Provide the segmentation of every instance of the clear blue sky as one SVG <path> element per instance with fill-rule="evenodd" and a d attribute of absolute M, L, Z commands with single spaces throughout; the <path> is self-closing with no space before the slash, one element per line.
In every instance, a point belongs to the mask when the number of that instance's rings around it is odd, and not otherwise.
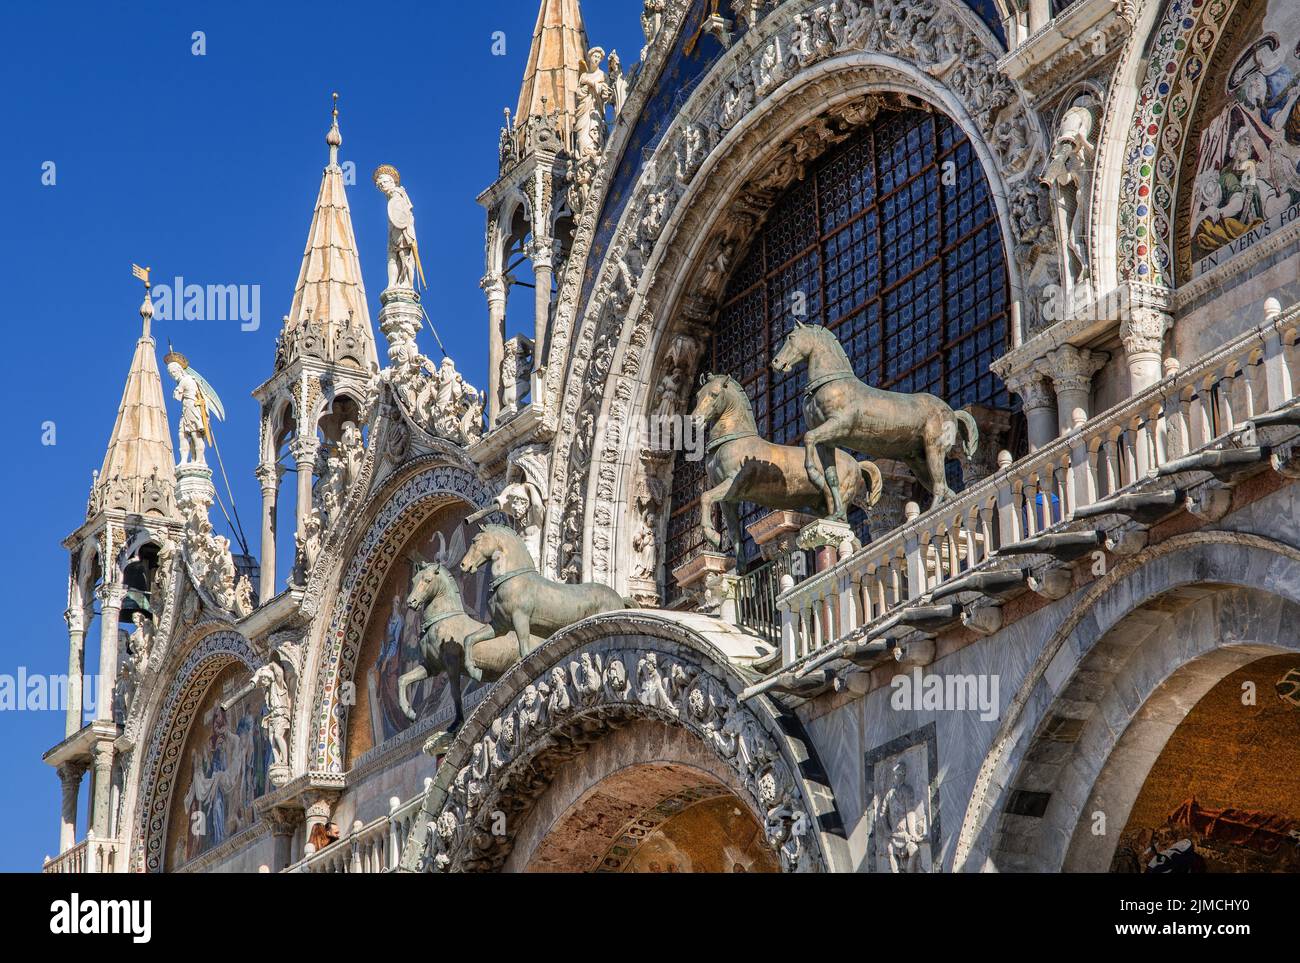
<path fill-rule="evenodd" d="M 0 267 L 5 315 L 4 409 L 12 420 L 3 471 L 7 546 L 2 556 L 11 628 L 0 645 L 0 673 L 64 673 L 67 665 L 66 604 L 67 556 L 60 543 L 83 520 L 91 473 L 101 463 L 139 328 L 140 285 L 130 275 L 131 262 L 151 265 L 158 281 L 182 274 L 191 283 L 261 285 L 261 329 L 243 333 L 238 322 L 156 322 L 155 337 L 174 340 L 221 393 L 230 418 L 218 435 L 247 532 L 256 539 L 258 410 L 249 392 L 270 374 L 279 320 L 288 310 L 322 170 L 331 91 L 341 93 L 342 159 L 356 162 L 358 183 L 348 191 L 373 314 L 384 283 L 385 214 L 368 173 L 381 162 L 397 166 L 416 206 L 429 310 L 448 349 L 471 382 L 485 385 L 486 309 L 481 291 L 484 214 L 473 199 L 494 179 L 501 109 L 514 109 L 538 0 L 394 3 L 65 3 L 5 4 L 0 15 L 0 57 L 7 148 L 0 152 Z M 57 851 L 59 796 L 56 774 L 39 757 L 64 736 L 62 712 L 0 712 L 0 870 L 33 870 Z M 640 51 L 639 0 L 585 0 L 589 37 L 632 64 Z M 492 56 L 493 31 L 506 33 L 506 56 Z M 206 33 L 206 55 L 191 54 L 194 30 Z M 41 185 L 44 162 L 55 162 L 56 185 Z M 56 425 L 56 445 L 42 444 L 43 423 Z"/>

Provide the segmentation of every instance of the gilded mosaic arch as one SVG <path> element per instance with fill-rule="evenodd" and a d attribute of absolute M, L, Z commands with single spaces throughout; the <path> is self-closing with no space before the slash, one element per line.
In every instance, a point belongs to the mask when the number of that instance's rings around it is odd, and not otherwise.
<path fill-rule="evenodd" d="M 615 729 L 642 718 L 685 729 L 730 769 L 750 808 L 761 816 L 766 840 L 787 872 L 822 872 L 838 862 L 844 841 L 832 835 L 839 823 L 831 794 L 809 745 L 797 736 L 797 723 L 779 718 L 768 700 L 737 701 L 744 684 L 724 655 L 697 633 L 680 624 L 651 616 L 618 613 L 589 619 L 555 636 L 507 672 L 471 715 L 441 763 L 402 858 L 402 869 L 411 872 L 496 871 L 507 861 L 520 828 L 559 769 Z"/>
<path fill-rule="evenodd" d="M 1124 60 L 1131 63 L 1139 50 L 1147 48 L 1147 66 L 1128 131 L 1118 203 L 1117 243 L 1120 279 L 1172 287 L 1180 279 L 1175 277 L 1175 205 L 1177 201 L 1179 171 L 1194 107 L 1209 63 L 1238 0 L 1170 0 L 1150 37 L 1135 32 Z"/>
<path fill-rule="evenodd" d="M 164 867 L 164 853 L 171 794 L 184 745 L 196 714 L 216 676 L 236 661 L 252 672 L 260 661 L 247 640 L 234 631 L 218 631 L 204 637 L 189 651 L 177 672 L 160 709 L 140 769 L 137 819 L 131 858 L 132 868 L 157 873 Z"/>
<path fill-rule="evenodd" d="M 1002 721 L 978 773 L 958 837 L 951 866 L 955 870 L 979 871 L 983 866 L 972 863 L 990 853 L 991 838 L 1026 755 L 1065 682 L 1049 683 L 1049 669 L 1068 646 L 1076 653 L 1068 672 L 1071 677 L 1098 641 L 1144 603 L 1177 587 L 1200 585 L 1260 587 L 1286 597 L 1286 586 L 1295 584 L 1300 551 L 1262 536 L 1232 532 L 1207 531 L 1177 535 L 1116 565 L 1073 601 L 1063 621 L 1044 645 L 1003 714 Z"/>
<path fill-rule="evenodd" d="M 371 501 L 371 509 L 362 516 L 371 519 L 350 554 L 335 591 L 332 613 L 314 641 L 314 670 L 309 726 L 304 726 L 308 743 L 303 758 L 310 760 L 309 770 L 317 772 L 342 773 L 344 756 L 343 737 L 347 706 L 340 703 L 340 687 L 353 681 L 364 632 L 378 597 L 379 589 L 405 540 L 435 511 L 458 500 L 476 510 L 492 505 L 495 492 L 472 472 L 433 456 L 409 465 L 402 478 L 386 487 L 385 494 Z"/>
<path fill-rule="evenodd" d="M 698 252 L 700 223 L 717 217 L 719 202 L 740 187 L 736 178 L 760 156 L 831 105 L 863 97 L 869 90 L 906 92 L 938 106 L 961 124 L 981 157 L 1005 228 L 1011 191 L 1029 188 L 1034 161 L 1042 155 L 1042 133 L 1018 88 L 996 69 L 997 42 L 964 5 L 938 0 L 915 7 L 900 27 L 888 15 L 893 3 L 861 8 L 846 25 L 818 27 L 816 8 L 794 2 L 782 6 L 733 46 L 695 90 L 644 167 L 602 264 L 586 265 L 590 208 L 579 230 L 580 257 L 574 257 L 558 302 L 551 374 L 567 373 L 554 451 L 544 559 L 546 569 L 563 577 L 611 581 L 616 577 L 611 560 L 616 536 L 608 529 L 628 492 L 618 470 L 638 392 L 644 394 L 648 361 L 643 349 L 665 326 L 677 293 L 658 291 L 655 278 L 669 278 L 681 292 L 684 238 L 697 231 L 692 251 Z M 578 280 L 589 273 L 598 279 L 569 345 Z M 1019 290 L 1019 272 L 1013 263 L 1010 270 L 1013 293 Z M 548 385 L 548 411 L 557 402 Z"/>

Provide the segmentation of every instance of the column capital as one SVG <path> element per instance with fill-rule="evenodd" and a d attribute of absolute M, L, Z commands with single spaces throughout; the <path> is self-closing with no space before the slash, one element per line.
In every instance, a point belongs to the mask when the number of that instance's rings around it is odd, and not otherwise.
<path fill-rule="evenodd" d="M 313 469 L 320 449 L 320 439 L 313 437 L 300 437 L 293 442 L 290 447 L 291 452 L 300 471 L 305 463 Z"/>
<path fill-rule="evenodd" d="M 1090 392 L 1093 377 L 1109 359 L 1109 354 L 1066 344 L 1046 354 L 1035 363 L 1035 370 L 1045 377 L 1050 379 L 1058 394 L 1071 391 Z"/>
<path fill-rule="evenodd" d="M 115 747 L 113 741 L 106 739 L 102 739 L 93 745 L 92 751 L 93 755 L 93 764 L 97 773 L 106 773 L 111 771 L 115 753 Z"/>
<path fill-rule="evenodd" d="M 126 591 L 125 585 L 119 582 L 102 584 L 96 590 L 96 595 L 100 600 L 103 607 L 119 608 L 125 599 Z"/>
<path fill-rule="evenodd" d="M 79 605 L 72 605 L 67 608 L 64 613 L 64 617 L 68 627 L 69 632 L 84 632 L 85 628 L 85 619 L 84 608 Z"/>
<path fill-rule="evenodd" d="M 532 262 L 535 270 L 544 270 L 553 268 L 553 256 L 554 246 L 551 240 L 546 238 L 535 238 L 528 244 L 527 253 Z"/>
<path fill-rule="evenodd" d="M 59 765 L 55 770 L 65 791 L 72 791 L 78 787 L 81 779 L 89 767 L 89 763 L 84 760 L 69 760 Z"/>
<path fill-rule="evenodd" d="M 1121 322 L 1120 338 L 1128 355 L 1158 355 L 1162 353 L 1163 340 L 1172 323 L 1172 317 L 1166 312 L 1151 307 L 1133 306 Z"/>
<path fill-rule="evenodd" d="M 260 484 L 264 495 L 270 495 L 278 490 L 280 481 L 283 475 L 283 467 L 275 462 L 260 464 L 255 470 L 255 474 Z"/>
<path fill-rule="evenodd" d="M 1006 383 L 1009 391 L 1021 397 L 1024 406 L 1027 410 L 1053 407 L 1055 403 L 1052 388 L 1042 373 L 1033 368 L 1007 379 Z"/>
<path fill-rule="evenodd" d="M 497 301 L 504 303 L 506 296 L 505 276 L 500 272 L 488 272 L 480 281 L 480 286 L 487 296 L 490 305 Z"/>

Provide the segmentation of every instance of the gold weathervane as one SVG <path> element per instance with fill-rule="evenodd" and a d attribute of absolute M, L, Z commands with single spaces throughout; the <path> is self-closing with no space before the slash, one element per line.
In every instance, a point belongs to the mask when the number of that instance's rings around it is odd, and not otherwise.
<path fill-rule="evenodd" d="M 141 267 L 133 263 L 132 266 L 132 273 L 134 277 L 144 282 L 146 290 L 151 289 L 150 276 L 151 268 L 147 267 Z"/>

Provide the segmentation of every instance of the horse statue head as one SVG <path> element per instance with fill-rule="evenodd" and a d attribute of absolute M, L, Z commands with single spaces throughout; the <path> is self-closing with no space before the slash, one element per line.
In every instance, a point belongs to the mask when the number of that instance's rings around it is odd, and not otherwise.
<path fill-rule="evenodd" d="M 709 373 L 702 376 L 695 406 L 690 417 L 706 430 L 712 426 L 718 419 L 742 406 L 746 410 L 752 410 L 748 398 L 739 383 L 727 374 L 715 374 Z"/>
<path fill-rule="evenodd" d="M 536 569 L 524 541 L 512 530 L 502 525 L 486 525 L 473 539 L 460 564 L 461 571 L 470 575 L 489 562 L 494 563 L 494 571 L 510 571 Z"/>
<path fill-rule="evenodd" d="M 413 563 L 413 585 L 407 599 L 408 608 L 422 609 L 443 599 L 451 598 L 459 602 L 459 589 L 450 570 L 438 562 L 417 561 Z"/>
<path fill-rule="evenodd" d="M 772 361 L 772 366 L 777 372 L 785 373 L 806 362 L 810 364 L 816 359 L 834 364 L 843 359 L 844 364 L 848 364 L 847 356 L 838 341 L 829 330 L 821 326 L 796 321 L 795 326 L 788 336 L 784 344 Z"/>

